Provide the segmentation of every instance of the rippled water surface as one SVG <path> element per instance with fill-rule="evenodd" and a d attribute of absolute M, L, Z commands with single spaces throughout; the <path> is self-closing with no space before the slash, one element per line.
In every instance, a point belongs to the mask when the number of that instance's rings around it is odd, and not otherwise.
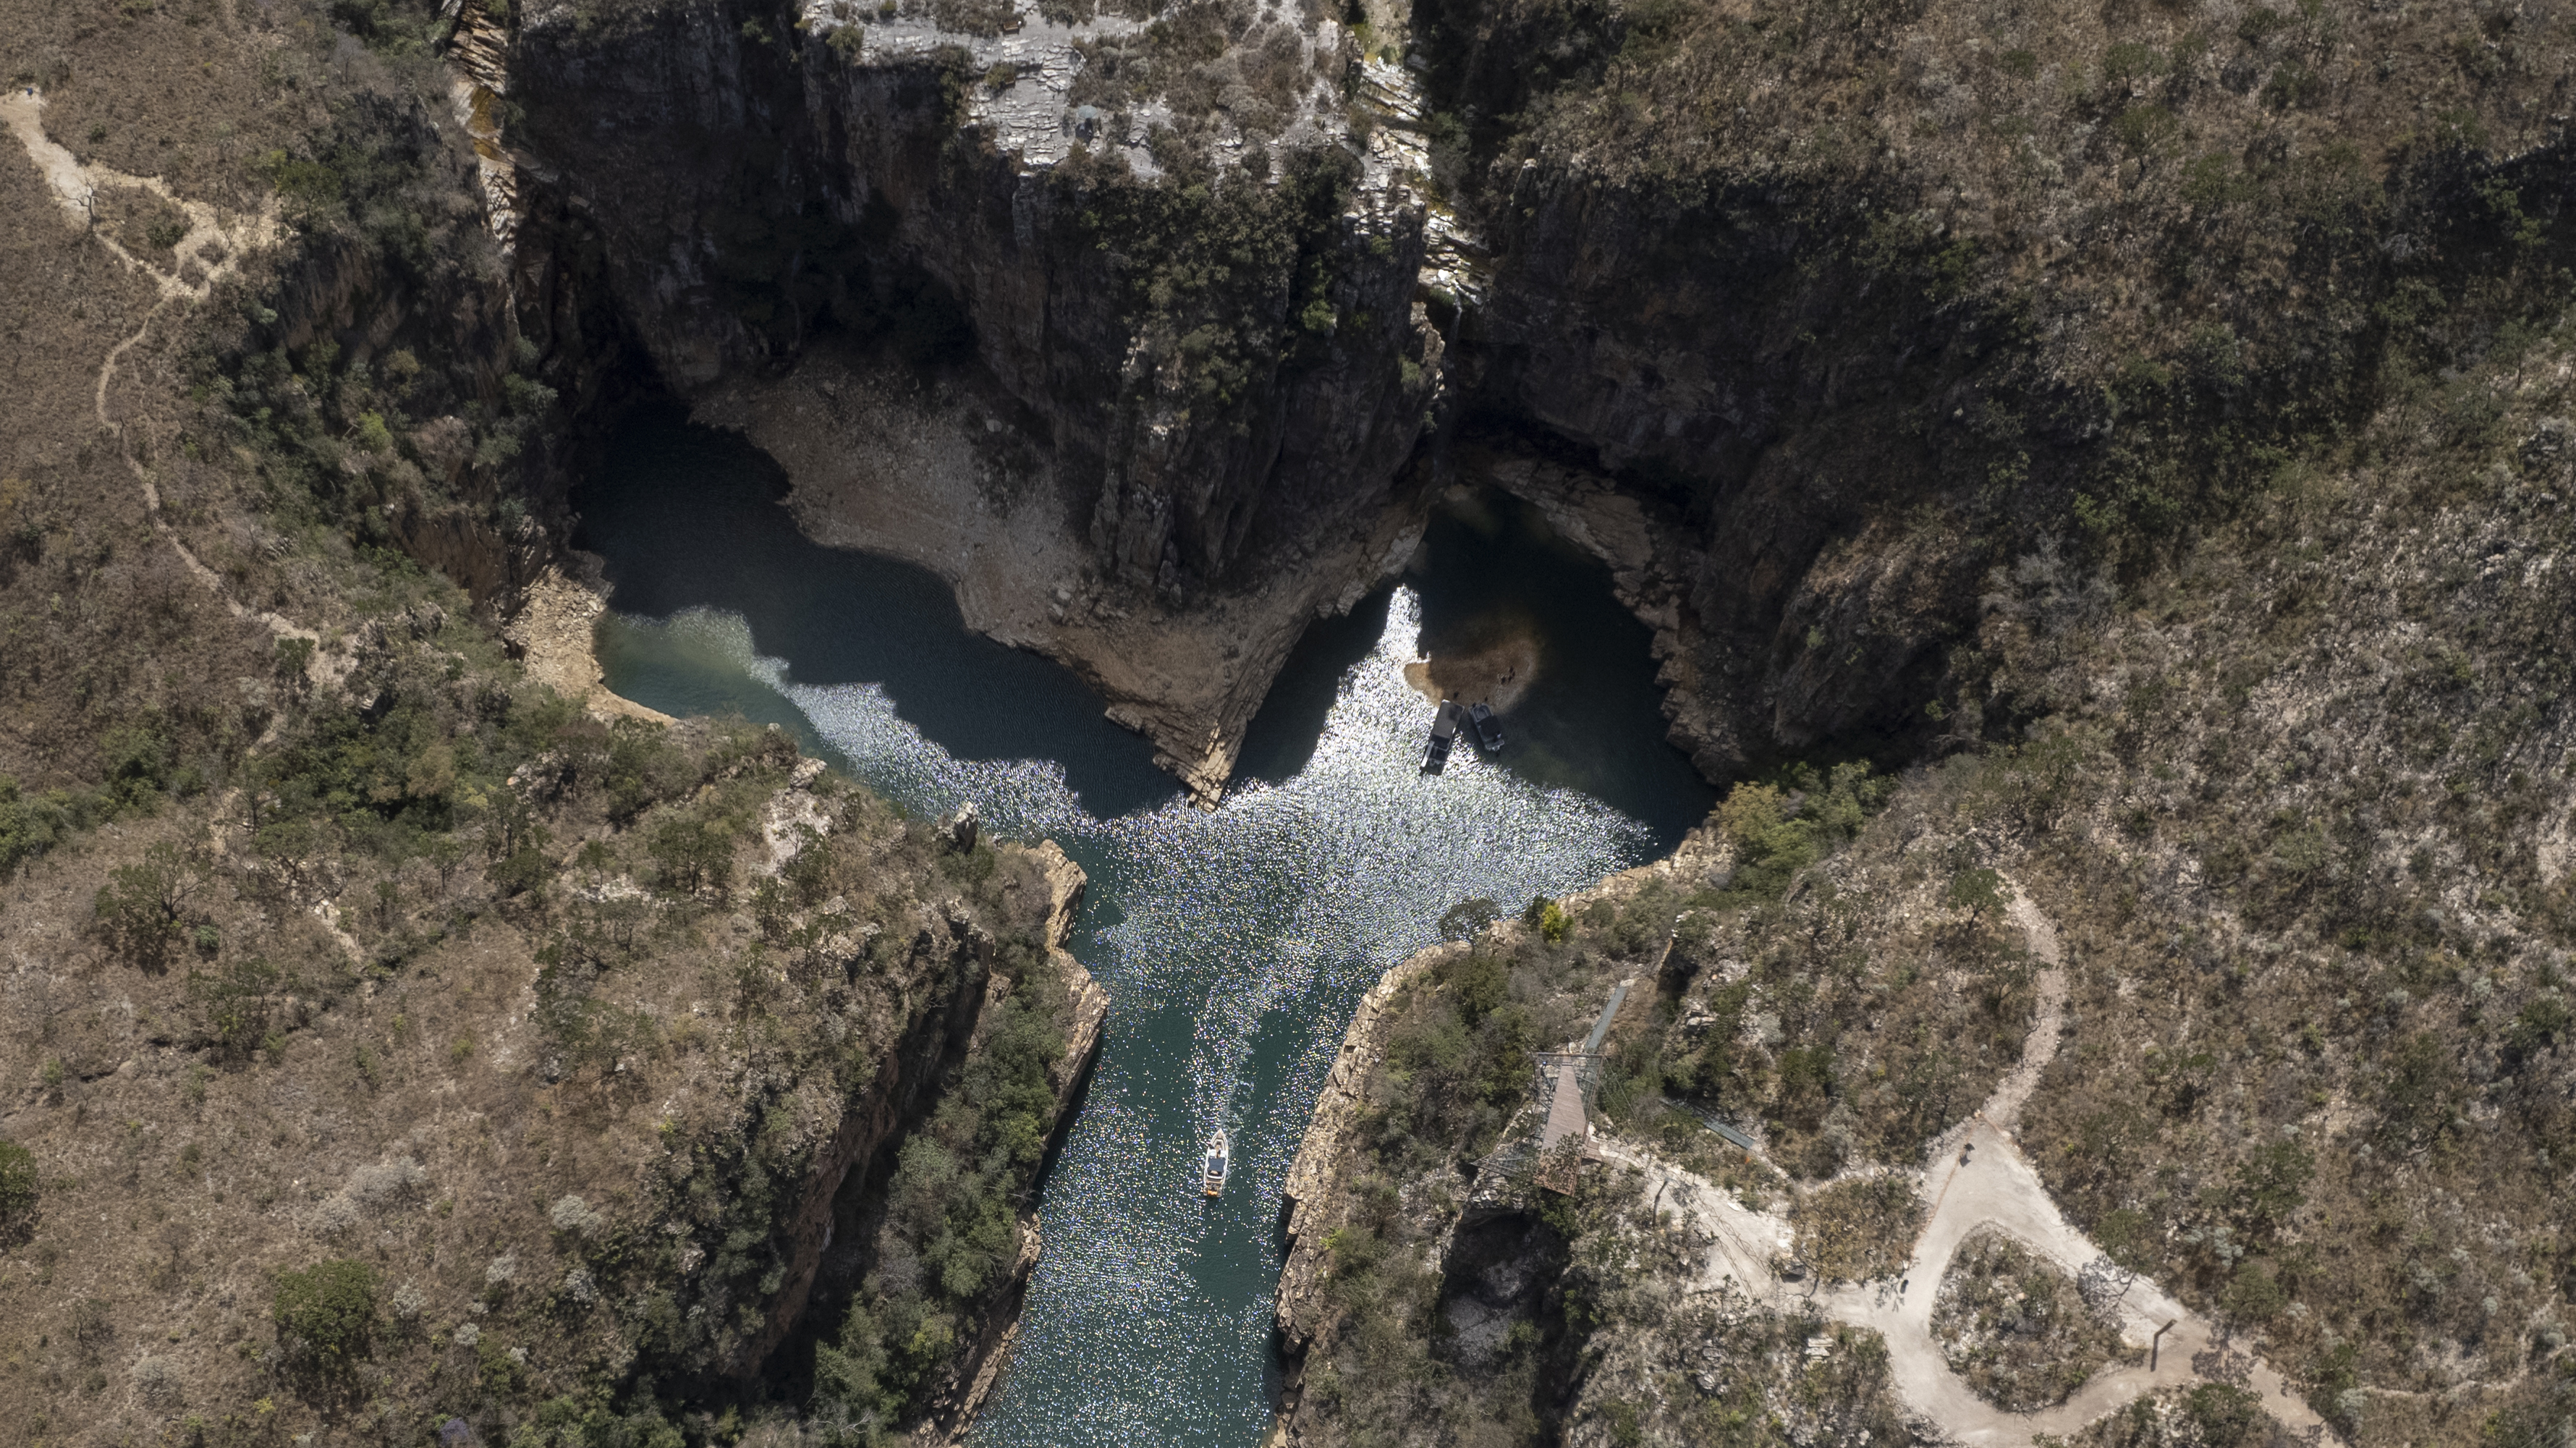
<path fill-rule="evenodd" d="M 924 813 L 975 800 L 1000 835 L 1056 839 L 1091 875 L 1086 917 L 1072 948 L 1114 998 L 1103 1054 L 1083 1108 L 1038 1203 L 1045 1240 L 1013 1369 L 975 1433 L 979 1445 L 1258 1444 L 1268 1424 L 1281 1183 L 1356 1000 L 1390 963 L 1434 940 L 1441 911 L 1471 896 L 1513 902 L 1577 887 L 1659 854 L 1707 810 L 1709 793 L 1662 739 L 1644 630 L 1608 600 L 1606 575 L 1548 545 L 1518 513 L 1473 508 L 1435 527 L 1424 570 L 1344 619 L 1313 629 L 1252 731 L 1242 784 L 1213 812 L 1190 808 L 1138 740 L 1100 719 L 1101 702 L 1062 669 L 966 633 L 941 583 L 904 564 L 810 545 L 776 504 L 777 470 L 742 443 L 648 412 L 629 420 L 583 507 L 583 544 L 608 557 L 617 608 L 601 629 L 601 659 L 617 692 L 674 713 L 732 709 L 793 728 L 877 789 Z M 1432 708 L 1401 679 L 1426 629 L 1463 628 L 1499 610 L 1540 631 L 1542 671 L 1499 757 L 1461 746 L 1442 777 L 1416 772 Z M 1220 1123 L 1234 1135 L 1236 1168 L 1224 1197 L 1209 1203 L 1196 1192 L 1196 1145 Z"/>

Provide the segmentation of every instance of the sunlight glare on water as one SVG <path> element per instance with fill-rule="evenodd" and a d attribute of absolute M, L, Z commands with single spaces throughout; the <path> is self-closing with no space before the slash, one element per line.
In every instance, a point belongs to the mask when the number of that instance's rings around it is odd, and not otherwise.
<path fill-rule="evenodd" d="M 1344 674 L 1311 759 L 1290 779 L 1235 789 L 1214 812 L 1192 808 L 1176 793 L 1161 806 L 1105 820 L 1088 814 L 1053 761 L 960 761 L 903 719 L 878 684 L 799 685 L 788 661 L 760 656 L 740 615 L 695 608 L 662 623 L 614 616 L 602 641 L 613 685 L 656 703 L 643 678 L 724 668 L 787 701 L 864 782 L 920 813 L 944 812 L 972 799 L 999 836 L 1057 840 L 1091 875 L 1087 924 L 1073 948 L 1114 999 L 1103 1054 L 1087 1099 L 1039 1202 L 1045 1249 L 1029 1296 L 1016 1362 L 974 1434 L 978 1445 L 1257 1444 L 1268 1426 L 1281 1190 L 1310 1109 L 1358 999 L 1390 964 L 1433 941 L 1444 909 L 1479 895 L 1513 908 L 1538 893 L 1562 894 L 1655 854 L 1650 828 L 1583 794 L 1528 784 L 1461 743 L 1443 776 L 1417 770 L 1432 707 L 1401 679 L 1420 632 L 1420 600 L 1399 588 L 1375 648 Z M 1197 1192 L 1197 1147 L 1218 1124 L 1232 1133 L 1235 1168 L 1225 1196 L 1211 1203 Z"/>

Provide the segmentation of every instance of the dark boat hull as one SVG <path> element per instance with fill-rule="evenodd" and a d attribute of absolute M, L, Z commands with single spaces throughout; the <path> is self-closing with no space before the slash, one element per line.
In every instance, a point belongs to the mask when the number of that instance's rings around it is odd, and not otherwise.
<path fill-rule="evenodd" d="M 1423 772 L 1437 774 L 1444 770 L 1459 730 L 1464 711 L 1452 700 L 1443 700 L 1435 714 L 1422 766 Z"/>

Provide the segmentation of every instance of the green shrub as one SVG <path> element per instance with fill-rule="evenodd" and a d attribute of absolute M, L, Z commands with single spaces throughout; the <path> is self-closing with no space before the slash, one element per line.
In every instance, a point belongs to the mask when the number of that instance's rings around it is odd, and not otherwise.
<path fill-rule="evenodd" d="M 2221 1295 L 2221 1304 L 2232 1318 L 2247 1324 L 2261 1324 L 2278 1315 L 2288 1304 L 2288 1295 L 2273 1275 L 2262 1266 L 2248 1262 L 2238 1269 Z"/>
<path fill-rule="evenodd" d="M 328 1366 L 341 1367 L 369 1355 L 376 1312 L 377 1281 L 373 1269 L 363 1262 L 343 1259 L 322 1262 L 304 1270 L 280 1273 L 273 1296 L 273 1319 L 281 1340 L 298 1344 Z"/>
<path fill-rule="evenodd" d="M 1500 908 L 1490 899 L 1479 897 L 1462 901 L 1445 911 L 1438 922 L 1441 938 L 1450 941 L 1465 941 L 1473 938 L 1501 917 Z"/>
<path fill-rule="evenodd" d="M 496 889 L 505 897 L 516 897 L 541 888 L 551 876 L 551 864 L 542 851 L 534 847 L 526 847 L 516 851 L 491 868 L 489 877 Z"/>
<path fill-rule="evenodd" d="M 21 865 L 41 855 L 81 823 L 70 796 L 54 793 L 32 799 L 24 798 L 15 778 L 0 774 L 0 881 L 6 881 Z"/>
<path fill-rule="evenodd" d="M 1572 920 L 1556 901 L 1546 901 L 1539 907 L 1536 927 L 1542 939 L 1549 944 L 1562 944 L 1572 931 Z"/>
<path fill-rule="evenodd" d="M 2159 150 L 2182 133 L 2180 122 L 2169 109 L 2159 104 L 2143 103 L 2127 107 L 2112 123 L 2112 131 L 2125 149 L 2135 154 L 2146 154 Z"/>
<path fill-rule="evenodd" d="M 2148 45 L 2131 40 L 2113 44 L 2107 52 L 2102 67 L 2102 78 L 2106 89 L 2124 93 L 2134 81 L 2150 79 L 2163 75 L 2170 69 L 2170 63 L 2164 53 Z"/>
<path fill-rule="evenodd" d="M 2261 96 L 2266 104 L 2277 110 L 2305 109 L 2315 106 L 2325 95 L 2325 80 L 2319 72 L 2299 61 L 2289 61 L 2278 67 L 2262 89 Z"/>
<path fill-rule="evenodd" d="M 1783 819 L 1783 793 L 1775 785 L 1744 783 L 1735 786 L 1717 810 L 1721 831 L 1738 849 L 1738 863 L 1733 887 L 1740 892 L 1766 897 L 1775 896 L 1786 888 L 1790 878 L 1814 859 L 1812 843 L 1797 821 Z"/>
<path fill-rule="evenodd" d="M 41 1196 L 39 1176 L 33 1155 L 26 1147 L 0 1139 L 0 1239 L 22 1231 L 33 1218 Z"/>
<path fill-rule="evenodd" d="M 1981 867 L 1964 871 L 1953 878 L 1948 889 L 1948 899 L 1953 906 L 1981 916 L 1990 917 L 2001 914 L 2003 907 L 2002 877 L 1996 870 Z"/>
<path fill-rule="evenodd" d="M 602 1401 L 567 1395 L 545 1401 L 511 1433 L 509 1448 L 685 1448 L 685 1435 L 649 1404 L 621 1412 Z"/>
<path fill-rule="evenodd" d="M 1436 974 L 1465 1023 L 1472 1027 L 1509 997 L 1508 963 L 1503 957 L 1470 951 L 1467 955 L 1442 962 Z"/>
<path fill-rule="evenodd" d="M 263 959 L 237 960 L 217 970 L 189 972 L 187 993 L 201 1013 L 202 1031 L 224 1059 L 240 1063 L 269 1040 L 273 1004 L 271 998 L 280 981 L 280 972 Z"/>
<path fill-rule="evenodd" d="M 2250 1160 L 2238 1167 L 2235 1174 L 2238 1191 L 2235 1203 L 2239 1214 L 2256 1233 L 2267 1236 L 2277 1232 L 2304 1202 L 2304 1190 L 2314 1174 L 2315 1157 L 2295 1142 L 2281 1139 L 2257 1148 Z"/>
<path fill-rule="evenodd" d="M 2563 1042 L 2572 1023 L 2576 1023 L 2576 1014 L 2556 991 L 2549 991 L 2522 1008 L 2506 1032 L 2506 1049 L 2517 1064 L 2554 1048 Z"/>
<path fill-rule="evenodd" d="M 652 804 L 674 795 L 690 783 L 695 773 L 687 757 L 667 740 L 664 727 L 636 719 L 621 719 L 611 726 L 610 739 L 600 780 L 608 791 L 610 816 L 623 825 Z"/>
<path fill-rule="evenodd" d="M 711 890 L 721 898 L 731 881 L 734 834 L 720 822 L 697 814 L 680 814 L 664 821 L 651 832 L 647 849 L 659 868 L 661 888 L 673 893 L 691 896 Z"/>
<path fill-rule="evenodd" d="M 2266 1438 L 2267 1418 L 2257 1393 L 2225 1383 L 2207 1383 L 2194 1388 L 2185 1398 L 2185 1412 L 2199 1433 L 2199 1441 L 2208 1448 L 2233 1448 L 2263 1442 Z"/>

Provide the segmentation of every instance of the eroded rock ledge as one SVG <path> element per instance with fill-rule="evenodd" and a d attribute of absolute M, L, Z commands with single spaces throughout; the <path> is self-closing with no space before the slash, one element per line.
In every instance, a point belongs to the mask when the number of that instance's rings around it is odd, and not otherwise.
<path fill-rule="evenodd" d="M 1424 510 L 1419 488 L 1395 492 L 1271 566 L 1247 569 L 1236 587 L 1188 596 L 1124 587 L 1102 568 L 1059 458 L 1023 407 L 990 391 L 922 379 L 846 346 L 810 349 L 784 377 L 726 376 L 697 396 L 692 415 L 702 423 L 738 430 L 782 464 L 794 485 L 789 504 L 802 531 L 820 543 L 893 556 L 929 569 L 950 583 L 966 625 L 1003 643 L 1044 654 L 1073 670 L 1107 700 L 1109 717 L 1154 742 L 1157 764 L 1173 772 L 1200 803 L 1213 803 L 1230 778 L 1245 729 L 1310 620 L 1344 612 L 1401 568 L 1420 539 Z"/>

